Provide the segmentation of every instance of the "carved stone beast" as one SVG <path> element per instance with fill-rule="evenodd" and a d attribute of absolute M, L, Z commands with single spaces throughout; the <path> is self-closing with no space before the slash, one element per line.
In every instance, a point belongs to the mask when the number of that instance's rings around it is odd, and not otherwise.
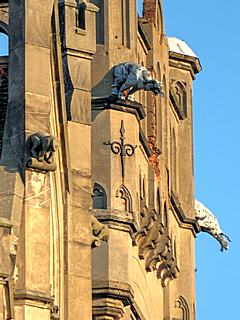
<path fill-rule="evenodd" d="M 58 146 L 58 143 L 56 139 L 51 135 L 40 132 L 38 132 L 29 136 L 26 142 L 26 153 L 27 159 L 26 166 L 29 167 L 47 171 L 50 170 L 55 170 L 55 166 L 53 163 L 53 156 Z"/>
<path fill-rule="evenodd" d="M 221 251 L 227 250 L 228 248 L 228 244 L 230 240 L 222 231 L 220 227 L 217 219 L 209 209 L 200 202 L 196 200 L 195 201 L 195 216 L 198 223 L 201 229 L 201 231 L 209 233 L 211 235 L 220 243 L 221 247 Z"/>
<path fill-rule="evenodd" d="M 157 80 L 153 79 L 149 71 L 144 67 L 138 64 L 129 62 L 125 62 L 114 67 L 113 73 L 114 79 L 112 87 L 112 95 L 118 98 L 123 99 L 127 99 L 132 100 L 130 96 L 136 92 L 140 90 L 151 91 L 156 95 L 163 95 L 162 86 L 161 82 Z"/>
<path fill-rule="evenodd" d="M 91 217 L 92 235 L 92 248 L 97 247 L 99 247 L 103 241 L 107 242 L 109 239 L 109 231 L 108 226 L 103 224 L 99 221 L 92 215 Z"/>

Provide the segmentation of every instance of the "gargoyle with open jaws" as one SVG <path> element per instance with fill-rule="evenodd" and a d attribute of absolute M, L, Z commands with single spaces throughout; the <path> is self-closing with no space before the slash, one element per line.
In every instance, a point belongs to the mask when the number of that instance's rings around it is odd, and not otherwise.
<path fill-rule="evenodd" d="M 155 79 L 153 79 L 150 73 L 146 68 L 141 65 L 134 63 L 129 62 L 125 62 L 115 66 L 113 72 L 114 79 L 112 87 L 112 95 L 120 99 L 125 99 L 132 100 L 131 95 L 140 90 L 151 91 L 156 95 L 163 95 L 163 90 L 161 82 Z"/>
<path fill-rule="evenodd" d="M 195 216 L 198 223 L 201 229 L 201 231 L 209 233 L 211 235 L 220 243 L 221 247 L 221 251 L 228 250 L 228 245 L 230 241 L 230 240 L 222 231 L 219 224 L 217 219 L 209 209 L 200 202 L 197 200 L 195 200 Z"/>

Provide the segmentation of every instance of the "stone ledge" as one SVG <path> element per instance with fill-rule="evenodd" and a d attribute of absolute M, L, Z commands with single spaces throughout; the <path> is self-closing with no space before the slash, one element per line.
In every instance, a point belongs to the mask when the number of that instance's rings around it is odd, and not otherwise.
<path fill-rule="evenodd" d="M 131 101 L 127 100 L 117 99 L 111 96 L 107 96 L 109 97 L 93 97 L 92 100 L 92 110 L 97 111 L 111 109 L 124 112 L 130 113 L 136 115 L 137 119 L 140 120 L 144 119 L 146 115 L 143 105 L 135 101 Z"/>
<path fill-rule="evenodd" d="M 17 300 L 30 300 L 47 303 L 51 303 L 55 300 L 53 298 L 49 296 L 44 293 L 39 291 L 29 290 L 16 290 L 14 295 L 14 299 Z"/>
<path fill-rule="evenodd" d="M 99 280 L 94 280 L 93 283 L 93 290 L 92 288 L 93 294 L 93 298 L 97 298 L 99 295 L 101 298 L 106 297 L 114 298 L 123 302 L 124 306 L 132 304 L 134 297 L 134 293 L 132 288 L 129 284 L 115 281 Z"/>
<path fill-rule="evenodd" d="M 110 228 L 129 232 L 132 234 L 137 231 L 137 224 L 135 220 L 135 214 L 124 211 L 115 209 L 111 210 L 101 209 L 93 209 L 92 211 L 94 216 L 100 221 L 107 224 Z"/>

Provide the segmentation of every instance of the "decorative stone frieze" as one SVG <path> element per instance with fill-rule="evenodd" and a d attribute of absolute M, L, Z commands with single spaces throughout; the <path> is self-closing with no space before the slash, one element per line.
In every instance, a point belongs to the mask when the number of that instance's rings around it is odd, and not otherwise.
<path fill-rule="evenodd" d="M 56 169 L 56 165 L 53 161 L 53 156 L 59 145 L 57 139 L 51 135 L 42 132 L 38 132 L 29 136 L 26 142 L 26 146 L 25 150 L 26 156 L 26 167 L 37 169 L 41 171 L 53 171 Z"/>

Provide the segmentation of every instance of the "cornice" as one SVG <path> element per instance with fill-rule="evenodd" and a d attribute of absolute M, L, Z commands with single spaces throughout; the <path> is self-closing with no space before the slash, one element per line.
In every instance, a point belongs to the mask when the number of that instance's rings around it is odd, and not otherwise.
<path fill-rule="evenodd" d="M 190 72 L 193 79 L 195 79 L 195 74 L 199 73 L 202 69 L 200 62 L 200 61 L 198 58 L 181 54 L 174 52 L 169 52 L 169 65 L 176 68 L 186 70 Z"/>
<path fill-rule="evenodd" d="M 171 193 L 171 204 L 174 212 L 179 220 L 180 223 L 182 227 L 187 228 L 191 228 L 194 234 L 195 235 L 200 232 L 200 228 L 196 220 L 186 217 L 183 210 L 182 210 L 181 206 L 176 197 L 173 191 Z"/>
<path fill-rule="evenodd" d="M 133 114 L 137 117 L 138 121 L 144 119 L 146 115 L 143 105 L 139 103 L 134 101 L 125 100 L 117 99 L 119 100 L 114 99 L 110 96 L 111 97 L 93 97 L 92 100 L 92 110 L 97 111 L 105 110 L 110 109 Z"/>

